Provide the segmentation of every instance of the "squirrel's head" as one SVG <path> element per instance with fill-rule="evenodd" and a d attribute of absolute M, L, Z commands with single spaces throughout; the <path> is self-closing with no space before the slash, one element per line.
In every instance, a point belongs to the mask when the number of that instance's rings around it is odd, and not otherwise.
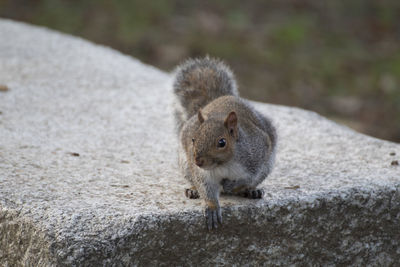
<path fill-rule="evenodd" d="M 238 137 L 237 121 L 238 121 L 236 113 L 233 111 L 226 115 L 225 119 L 211 118 L 204 118 L 201 109 L 198 113 L 198 118 L 200 125 L 193 137 L 192 141 L 193 145 L 193 151 L 194 163 L 198 166 L 204 169 L 212 169 L 221 165 L 229 161 L 234 155 L 235 144 Z"/>

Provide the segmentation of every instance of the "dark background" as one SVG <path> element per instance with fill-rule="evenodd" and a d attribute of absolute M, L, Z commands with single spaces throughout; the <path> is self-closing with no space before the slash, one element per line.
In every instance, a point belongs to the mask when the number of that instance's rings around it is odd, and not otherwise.
<path fill-rule="evenodd" d="M 231 0 L 207 1 L 181 0 L 114 1 L 98 0 L 0 0 L 0 16 L 44 26 L 112 47 L 152 65 L 168 71 L 188 57 L 209 55 L 221 58 L 229 64 L 237 75 L 241 95 L 254 100 L 300 107 L 316 111 L 328 117 L 362 132 L 384 139 L 400 142 L 400 0 L 350 0 L 346 1 L 300 0 L 247 1 Z"/>

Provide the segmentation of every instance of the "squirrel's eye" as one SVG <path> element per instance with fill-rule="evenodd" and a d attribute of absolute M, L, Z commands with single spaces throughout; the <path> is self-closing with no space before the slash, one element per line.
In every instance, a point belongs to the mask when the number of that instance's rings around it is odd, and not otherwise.
<path fill-rule="evenodd" d="M 193 139 L 192 137 L 192 143 L 196 142 L 195 141 L 194 137 Z"/>
<path fill-rule="evenodd" d="M 226 145 L 226 140 L 223 138 L 221 138 L 218 142 L 218 147 L 222 148 L 223 147 Z"/>

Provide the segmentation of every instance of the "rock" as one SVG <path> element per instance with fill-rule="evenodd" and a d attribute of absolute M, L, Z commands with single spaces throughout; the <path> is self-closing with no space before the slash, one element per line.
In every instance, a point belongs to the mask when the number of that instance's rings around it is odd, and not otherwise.
<path fill-rule="evenodd" d="M 400 261 L 400 193 L 400 169 L 390 164 L 396 158 L 389 153 L 400 153 L 400 145 L 362 135 L 311 112 L 289 107 L 256 103 L 256 108 L 273 119 L 278 129 L 280 139 L 276 166 L 271 176 L 261 185 L 267 196 L 261 200 L 248 200 L 235 197 L 222 197 L 224 227 L 210 233 L 206 230 L 201 200 L 185 199 L 184 189 L 187 185 L 178 171 L 176 157 L 177 140 L 174 134 L 171 104 L 171 75 L 108 48 L 92 44 L 84 40 L 45 29 L 7 20 L 0 20 L 0 82 L 13 89 L 0 95 L 0 266 L 77 265 L 81 266 L 162 265 L 285 265 L 306 263 L 312 265 L 389 265 Z"/>

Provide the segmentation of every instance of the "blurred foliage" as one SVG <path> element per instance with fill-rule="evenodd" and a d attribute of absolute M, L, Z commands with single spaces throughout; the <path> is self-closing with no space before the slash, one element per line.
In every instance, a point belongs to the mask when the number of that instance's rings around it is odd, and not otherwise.
<path fill-rule="evenodd" d="M 400 0 L 352 0 L 344 1 L 292 0 L 252 1 L 226 0 L 214 1 L 174 0 L 166 1 L 160 0 L 144 1 L 122 0 L 0 0 L 0 16 L 42 25 L 71 34 L 77 35 L 98 43 L 110 46 L 150 64 L 169 70 L 187 57 L 210 55 L 224 59 L 237 74 L 241 93 L 245 97 L 261 101 L 298 106 L 316 111 L 346 124 L 358 130 L 378 137 L 400 142 Z"/>

